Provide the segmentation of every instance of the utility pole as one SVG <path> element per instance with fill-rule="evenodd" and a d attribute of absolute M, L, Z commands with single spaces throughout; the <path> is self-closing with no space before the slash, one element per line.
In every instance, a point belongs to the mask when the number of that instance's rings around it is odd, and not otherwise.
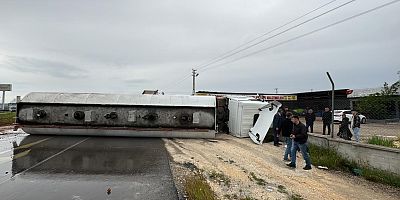
<path fill-rule="evenodd" d="M 193 77 L 192 84 L 192 95 L 195 95 L 196 91 L 195 87 L 196 79 L 196 78 L 199 74 L 196 69 L 192 69 L 192 79 Z"/>

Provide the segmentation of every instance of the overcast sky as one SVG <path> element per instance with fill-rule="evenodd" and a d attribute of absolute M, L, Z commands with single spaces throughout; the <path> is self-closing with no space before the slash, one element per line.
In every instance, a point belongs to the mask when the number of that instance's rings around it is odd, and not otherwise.
<path fill-rule="evenodd" d="M 159 89 L 171 94 L 191 94 L 191 81 L 190 74 L 192 69 L 229 50 L 332 0 L 199 0 L 195 1 L 185 0 L 175 1 L 171 0 L 91 1 L 74 1 L 68 0 L 44 1 L 0 0 L 0 83 L 13 83 L 13 92 L 7 93 L 7 100 L 11 100 L 17 95 L 24 95 L 32 91 L 134 93 L 139 93 L 144 89 Z M 386 81 L 392 83 L 399 79 L 397 73 L 400 69 L 400 2 L 344 23 L 249 57 L 230 63 L 199 72 L 197 90 L 275 93 L 274 88 L 278 88 L 279 93 L 286 93 L 330 89 L 330 84 L 325 74 L 328 70 L 335 80 L 338 88 L 367 88 L 380 86 Z M 227 62 L 247 54 L 273 45 L 358 13 L 388 2 L 383 0 L 358 0 L 330 13 L 223 61 Z M 338 0 L 320 10 L 266 36 L 270 36 L 348 1 Z"/>

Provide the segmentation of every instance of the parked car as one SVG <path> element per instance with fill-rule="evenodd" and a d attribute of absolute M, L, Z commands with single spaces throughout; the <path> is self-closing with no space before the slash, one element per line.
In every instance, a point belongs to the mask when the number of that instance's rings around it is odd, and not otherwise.
<path fill-rule="evenodd" d="M 335 110 L 334 113 L 334 121 L 337 122 L 341 122 L 342 120 L 342 115 L 343 113 L 346 114 L 346 115 L 349 119 L 351 121 L 353 117 L 351 110 Z M 360 120 L 361 118 L 361 123 L 364 124 L 365 124 L 367 120 L 365 116 L 361 114 L 359 114 Z"/>
<path fill-rule="evenodd" d="M 15 104 L 11 104 L 13 105 L 9 105 L 9 111 L 14 112 L 16 112 L 17 109 L 17 105 Z"/>

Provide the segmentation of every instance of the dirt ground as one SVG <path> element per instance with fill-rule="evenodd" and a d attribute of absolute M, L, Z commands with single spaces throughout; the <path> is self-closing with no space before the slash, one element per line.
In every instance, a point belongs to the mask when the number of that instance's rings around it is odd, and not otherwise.
<path fill-rule="evenodd" d="M 216 172 L 222 174 L 227 178 L 220 178 L 223 180 L 208 179 L 210 185 L 220 199 L 239 199 L 249 197 L 257 199 L 288 199 L 288 195 L 297 194 L 306 199 L 332 199 L 337 200 L 344 199 L 397 199 L 400 195 L 400 189 L 370 182 L 361 178 L 338 172 L 327 171 L 314 168 L 308 172 L 302 169 L 304 163 L 302 158 L 298 158 L 297 169 L 291 169 L 286 166 L 283 157 L 284 146 L 276 147 L 271 144 L 256 145 L 248 138 L 238 138 L 225 134 L 218 134 L 215 140 L 197 139 L 164 139 L 166 147 L 175 163 L 180 166 L 191 164 L 200 169 L 206 177 Z M 181 180 L 183 175 L 173 169 L 173 173 Z M 229 178 L 229 184 L 224 184 Z"/>

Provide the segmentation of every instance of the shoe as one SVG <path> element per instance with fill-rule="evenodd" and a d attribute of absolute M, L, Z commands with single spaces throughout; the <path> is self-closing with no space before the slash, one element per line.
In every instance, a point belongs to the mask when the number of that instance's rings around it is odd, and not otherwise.
<path fill-rule="evenodd" d="M 282 145 L 282 143 L 278 143 L 278 145 Z"/>
<path fill-rule="evenodd" d="M 291 163 L 287 164 L 287 166 L 291 168 L 296 168 L 296 165 L 295 165 Z"/>
<path fill-rule="evenodd" d="M 290 162 L 292 160 L 290 159 L 282 159 L 285 161 Z"/>
<path fill-rule="evenodd" d="M 311 170 L 313 168 L 311 166 L 307 166 L 307 165 L 302 169 L 305 170 Z"/>

